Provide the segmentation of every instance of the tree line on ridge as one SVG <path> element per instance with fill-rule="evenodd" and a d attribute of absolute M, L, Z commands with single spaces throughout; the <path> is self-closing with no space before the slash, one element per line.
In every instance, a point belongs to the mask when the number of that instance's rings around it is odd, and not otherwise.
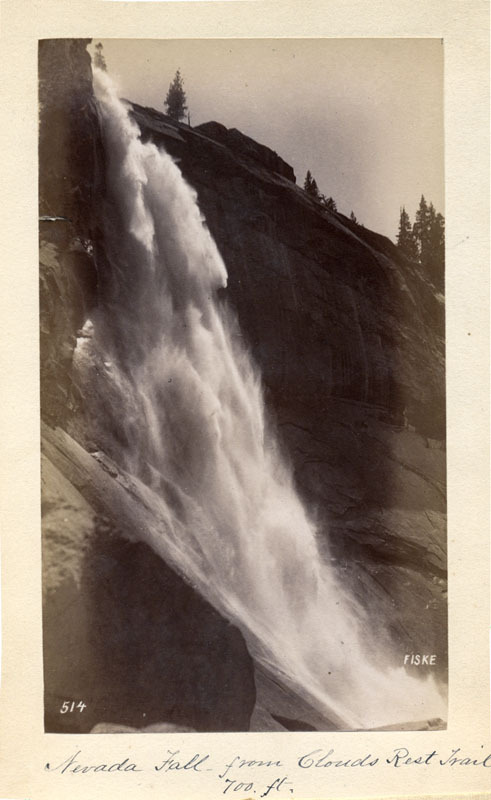
<path fill-rule="evenodd" d="M 437 212 L 432 202 L 428 204 L 423 194 L 415 216 L 415 223 L 411 224 L 410 218 L 404 206 L 400 210 L 399 228 L 397 236 L 397 246 L 401 253 L 407 258 L 423 265 L 428 276 L 439 290 L 443 287 L 445 256 L 445 221 L 443 215 Z M 303 187 L 306 192 L 330 211 L 337 211 L 336 203 L 332 197 L 327 198 L 320 191 L 316 181 L 308 169 Z M 352 222 L 359 223 L 351 210 L 350 218 Z"/>

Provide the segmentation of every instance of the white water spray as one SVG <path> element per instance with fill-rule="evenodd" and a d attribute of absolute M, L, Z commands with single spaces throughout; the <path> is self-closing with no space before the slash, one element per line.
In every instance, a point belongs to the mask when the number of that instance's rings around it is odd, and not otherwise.
<path fill-rule="evenodd" d="M 216 290 L 226 285 L 227 271 L 197 207 L 195 192 L 186 184 L 171 157 L 151 143 L 143 143 L 106 74 L 95 69 L 95 88 L 103 121 L 108 162 L 104 238 L 107 263 L 101 271 L 101 304 L 92 317 L 93 338 L 77 351 L 78 364 L 92 390 L 91 413 L 106 433 L 105 445 L 127 471 L 150 486 L 160 498 L 168 528 L 151 541 L 153 548 L 164 557 L 171 545 L 182 570 L 219 609 L 239 625 L 254 652 L 315 700 L 320 710 L 343 728 L 358 728 L 444 715 L 444 704 L 432 682 L 413 679 L 402 670 L 381 670 L 372 663 L 361 640 L 363 613 L 341 588 L 333 570 L 318 554 L 315 529 L 295 491 L 291 476 L 266 425 L 260 377 L 235 333 L 235 324 L 216 299 Z"/>

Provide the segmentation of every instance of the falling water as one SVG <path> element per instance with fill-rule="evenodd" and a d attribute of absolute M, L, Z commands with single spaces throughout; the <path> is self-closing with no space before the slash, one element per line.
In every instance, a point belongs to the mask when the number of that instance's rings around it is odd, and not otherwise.
<path fill-rule="evenodd" d="M 320 559 L 315 528 L 295 490 L 290 472 L 266 423 L 260 376 L 240 341 L 233 319 L 216 299 L 217 290 L 227 284 L 226 268 L 199 211 L 195 193 L 186 183 L 170 156 L 150 142 L 144 143 L 105 73 L 95 70 L 95 89 L 102 117 L 108 162 L 103 216 L 105 261 L 100 271 L 102 301 L 91 318 L 92 338 L 83 340 L 77 350 L 78 366 L 92 386 L 91 416 L 99 421 L 102 444 L 132 476 L 146 483 L 159 498 L 167 525 L 150 544 L 164 558 L 171 548 L 181 570 L 221 611 L 239 625 L 255 654 L 314 698 L 319 708 L 344 728 L 356 728 L 442 715 L 443 702 L 431 681 L 419 682 L 401 670 L 382 670 L 374 664 L 362 642 L 363 611 L 341 588 L 331 565 Z"/>

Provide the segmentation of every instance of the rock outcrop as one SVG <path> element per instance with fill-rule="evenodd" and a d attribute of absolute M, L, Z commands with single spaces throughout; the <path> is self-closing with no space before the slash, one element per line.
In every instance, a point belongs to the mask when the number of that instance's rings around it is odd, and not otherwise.
<path fill-rule="evenodd" d="M 54 732 L 88 732 L 101 722 L 139 728 L 166 723 L 179 730 L 227 731 L 248 729 L 255 701 L 253 665 L 241 634 L 180 577 L 176 570 L 154 553 L 145 539 L 153 529 L 166 530 L 151 493 L 123 473 L 108 458 L 89 454 L 61 429 L 53 430 L 44 424 L 42 445 L 43 515 L 45 718 L 47 730 Z M 85 702 L 85 709 L 59 713 L 65 701 Z"/>
<path fill-rule="evenodd" d="M 271 172 L 276 173 L 295 183 L 296 178 L 292 167 L 288 164 L 274 151 L 264 145 L 258 143 L 235 128 L 229 129 L 217 122 L 209 122 L 197 126 L 194 130 L 215 141 L 219 142 L 243 158 L 261 165 Z"/>
<path fill-rule="evenodd" d="M 97 225 L 94 209 L 100 188 L 104 157 L 92 84 L 91 60 L 86 48 L 89 39 L 61 39 L 57 40 L 41 40 L 39 44 L 39 95 L 40 113 L 39 136 L 39 204 L 41 249 L 40 256 L 40 343 L 43 416 L 61 423 L 73 414 L 75 403 L 71 373 L 71 361 L 76 334 L 95 299 L 97 282 L 92 243 L 96 234 Z"/>
<path fill-rule="evenodd" d="M 151 139 L 177 157 L 184 176 L 197 191 L 201 209 L 227 265 L 230 281 L 220 297 L 236 311 L 241 331 L 262 374 L 268 410 L 310 512 L 319 521 L 320 541 L 358 597 L 372 609 L 374 636 L 383 620 L 397 667 L 407 651 L 437 653 L 437 673 L 446 671 L 446 602 L 444 300 L 418 264 L 405 260 L 389 240 L 323 207 L 296 185 L 293 170 L 273 150 L 215 122 L 193 128 L 133 103 L 132 113 L 145 139 Z M 72 721 L 60 721 L 57 701 L 78 698 L 90 686 L 94 712 L 83 731 L 100 724 L 142 728 L 160 724 L 203 730 L 284 729 L 296 724 L 319 726 L 314 713 L 283 698 L 260 676 L 258 702 L 249 724 L 255 695 L 252 664 L 240 634 L 145 545 L 133 542 L 120 517 L 88 495 L 87 482 L 77 486 L 67 478 L 47 444 L 43 471 L 46 606 L 44 617 L 48 730 L 67 730 Z M 104 188 L 104 156 L 85 40 L 41 42 L 40 214 L 67 218 L 41 222 L 41 371 L 42 415 L 50 426 L 60 426 L 87 455 L 98 447 L 84 438 L 83 388 L 76 385 L 71 367 L 75 338 L 98 299 L 102 265 L 98 212 Z M 127 614 L 152 628 L 159 646 L 149 653 L 144 642 L 127 634 L 119 603 L 125 593 Z M 189 606 L 205 632 L 185 627 L 180 609 Z M 139 676 L 123 665 L 125 651 L 132 651 L 134 664 L 153 663 Z M 215 653 L 211 676 L 199 655 Z M 75 639 L 75 622 L 88 632 L 84 643 Z M 181 710 L 171 704 L 176 693 L 184 698 Z M 77 674 L 70 668 L 75 658 L 81 666 Z M 162 672 L 175 684 L 163 686 Z M 56 649 L 65 650 L 66 658 L 55 657 Z M 102 607 L 107 622 L 98 619 Z"/>

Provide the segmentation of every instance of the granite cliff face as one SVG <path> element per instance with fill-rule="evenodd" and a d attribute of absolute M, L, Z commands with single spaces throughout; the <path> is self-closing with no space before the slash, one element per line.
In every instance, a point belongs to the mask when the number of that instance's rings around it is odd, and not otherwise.
<path fill-rule="evenodd" d="M 176 157 L 187 181 L 197 190 L 200 206 L 226 264 L 230 280 L 221 298 L 235 310 L 242 334 L 262 374 L 269 413 L 291 465 L 301 494 L 317 519 L 327 553 L 327 529 L 330 554 L 357 595 L 374 610 L 374 628 L 383 620 L 403 660 L 404 652 L 436 653 L 438 673 L 446 671 L 446 603 L 444 329 L 444 300 L 417 264 L 404 260 L 388 239 L 323 208 L 296 185 L 293 170 L 273 150 L 215 122 L 191 128 L 133 103 L 132 114 L 143 133 Z M 130 725 L 165 722 L 196 729 L 285 729 L 278 719 L 295 717 L 318 726 L 305 708 L 294 710 L 256 673 L 239 632 L 218 614 L 167 565 L 159 563 L 145 544 L 126 543 L 143 517 L 126 518 L 108 502 L 100 466 L 94 472 L 88 453 L 98 453 L 105 473 L 123 485 L 125 480 L 84 433 L 84 394 L 91 388 L 77 385 L 71 366 L 76 337 L 95 304 L 103 281 L 104 247 L 97 216 L 104 193 L 104 156 L 85 40 L 41 42 L 40 215 L 67 219 L 41 222 L 41 346 L 42 414 L 47 424 L 44 451 L 47 461 L 43 472 L 45 507 L 45 671 L 49 729 L 66 730 L 55 708 L 58 697 L 112 684 L 111 700 L 94 705 L 89 728 L 100 722 Z M 120 606 L 123 588 L 143 579 L 155 588 L 128 598 L 128 614 L 155 626 L 158 653 L 153 660 L 143 640 L 127 641 Z M 55 655 L 59 634 L 78 615 L 88 631 L 102 606 L 105 610 L 85 651 L 73 640 L 62 665 Z M 158 680 L 162 671 L 178 676 L 188 714 L 171 707 L 177 689 L 161 687 L 155 711 L 143 685 Z M 128 647 L 135 653 L 134 664 L 150 662 L 137 699 L 129 700 L 136 673 L 116 668 L 108 653 L 123 654 Z M 172 613 L 189 603 L 204 635 L 200 637 Z M 70 530 L 60 537 L 58 514 L 69 508 Z M 56 563 L 60 548 L 67 554 L 65 573 Z M 192 647 L 194 669 L 181 670 Z M 205 675 L 210 651 L 214 651 L 215 669 Z M 128 712 L 123 720 L 117 713 L 123 696 Z M 169 662 L 158 655 L 170 648 L 173 654 Z M 69 675 L 73 662 L 81 664 L 77 674 Z M 204 699 L 200 687 L 205 680 L 208 690 Z"/>
<path fill-rule="evenodd" d="M 86 48 L 88 40 L 62 40 L 40 40 L 39 49 L 39 203 L 41 247 L 40 252 L 40 336 L 43 413 L 59 421 L 66 419 L 74 407 L 73 384 L 71 377 L 71 361 L 76 335 L 95 297 L 97 280 L 92 257 L 95 198 L 99 190 L 99 177 L 102 173 L 103 156 L 96 108 L 92 90 L 91 60 Z"/>

